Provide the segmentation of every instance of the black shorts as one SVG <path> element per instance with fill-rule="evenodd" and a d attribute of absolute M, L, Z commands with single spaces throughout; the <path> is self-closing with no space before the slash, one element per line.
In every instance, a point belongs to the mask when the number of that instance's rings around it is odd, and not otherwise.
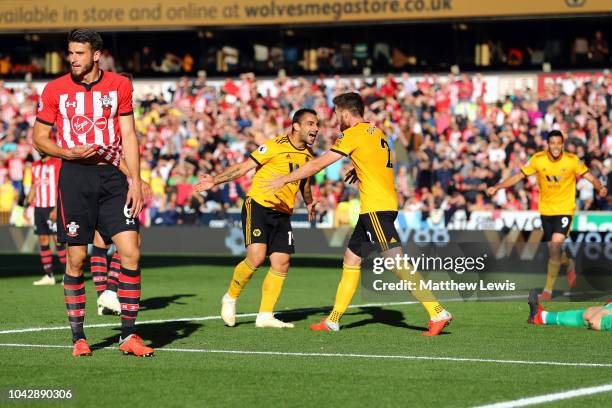
<path fill-rule="evenodd" d="M 573 219 L 573 215 L 559 215 L 549 216 L 541 215 L 541 220 L 543 232 L 543 242 L 547 242 L 551 241 L 553 233 L 557 233 L 562 234 L 567 237 L 571 231 L 571 227 Z"/>
<path fill-rule="evenodd" d="M 242 208 L 242 219 L 243 233 L 246 247 L 253 243 L 262 243 L 267 245 L 267 255 L 276 252 L 291 254 L 295 253 L 294 246 L 294 239 L 289 214 L 283 213 L 261 205 L 250 197 L 247 197 Z"/>
<path fill-rule="evenodd" d="M 63 160 L 58 183 L 58 242 L 76 245 L 85 245 L 93 242 L 94 231 L 98 230 L 104 238 L 110 238 L 121 232 L 139 230 L 139 219 L 132 218 L 126 205 L 128 186 L 127 178 L 120 171 L 117 167 L 110 165 L 86 165 Z"/>
<path fill-rule="evenodd" d="M 365 249 L 376 249 L 383 252 L 390 249 L 401 245 L 400 239 L 394 224 L 397 215 L 397 211 L 381 211 L 369 213 L 360 214 L 358 221 L 348 243 L 348 248 L 357 255 L 363 258 L 368 255 Z"/>
<path fill-rule="evenodd" d="M 34 212 L 34 233 L 37 235 L 52 235 L 56 234 L 57 228 L 56 223 L 50 220 L 50 214 L 54 207 L 45 208 L 41 207 L 35 207 Z"/>

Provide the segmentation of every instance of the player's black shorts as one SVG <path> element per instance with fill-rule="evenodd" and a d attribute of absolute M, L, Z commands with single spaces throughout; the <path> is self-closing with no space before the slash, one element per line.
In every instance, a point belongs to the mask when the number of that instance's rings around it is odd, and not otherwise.
<path fill-rule="evenodd" d="M 397 211 L 381 211 L 376 212 L 360 214 L 358 221 L 348 243 L 348 248 L 354 253 L 362 258 L 368 256 L 363 250 L 375 248 L 382 252 L 401 245 L 400 239 L 394 224 L 397 215 Z M 373 248 L 371 244 L 375 244 Z"/>
<path fill-rule="evenodd" d="M 573 215 L 559 215 L 549 216 L 541 215 L 541 220 L 543 231 L 543 242 L 547 242 L 551 241 L 553 233 L 557 233 L 562 234 L 567 237 L 570 232 L 573 219 Z"/>
<path fill-rule="evenodd" d="M 42 207 L 35 207 L 34 212 L 34 233 L 37 235 L 51 235 L 56 234 L 57 228 L 56 223 L 51 221 L 49 218 L 53 207 L 46 208 Z"/>
<path fill-rule="evenodd" d="M 293 234 L 289 214 L 283 213 L 261 205 L 250 197 L 247 197 L 243 205 L 242 212 L 242 219 L 243 233 L 245 241 L 245 246 L 255 243 L 262 243 L 267 245 L 267 255 L 276 252 L 291 254 L 295 253 Z"/>
<path fill-rule="evenodd" d="M 127 178 L 120 171 L 117 167 L 110 165 L 86 165 L 69 161 L 63 161 L 58 182 L 58 208 L 57 225 L 59 242 L 77 245 L 85 245 L 93 242 L 94 232 L 97 228 L 103 237 L 108 238 L 125 231 L 139 231 L 139 219 L 132 218 L 126 205 L 128 186 Z"/>

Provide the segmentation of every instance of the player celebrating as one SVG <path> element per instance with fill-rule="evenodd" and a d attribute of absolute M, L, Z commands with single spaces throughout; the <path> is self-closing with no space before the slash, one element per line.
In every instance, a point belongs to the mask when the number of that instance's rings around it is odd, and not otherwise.
<path fill-rule="evenodd" d="M 584 164 L 576 155 L 563 151 L 564 136 L 559 130 L 553 130 L 547 134 L 547 150 L 536 153 L 526 165 L 522 167 L 521 171 L 494 186 L 489 188 L 487 192 L 489 196 L 495 195 L 498 190 L 513 186 L 523 179 L 537 173 L 537 181 L 540 192 L 539 210 L 541 215 L 541 221 L 544 234 L 543 241 L 548 243 L 549 256 L 546 285 L 540 296 L 540 300 L 551 300 L 554 286 L 561 264 L 568 265 L 568 283 L 570 288 L 575 285 L 575 273 L 570 260 L 561 250 L 562 245 L 570 231 L 576 203 L 576 175 L 581 176 L 591 182 L 601 197 L 606 197 L 607 190 L 596 177 L 592 175 Z"/>
<path fill-rule="evenodd" d="M 364 104 L 358 93 L 346 93 L 336 96 L 333 100 L 335 111 L 342 133 L 334 145 L 329 151 L 287 175 L 271 180 L 267 180 L 269 190 L 276 191 L 284 186 L 309 177 L 346 156 L 350 157 L 359 182 L 361 208 L 358 222 L 351 237 L 344 256 L 342 277 L 337 290 L 334 307 L 330 315 L 319 323 L 311 325 L 311 329 L 317 331 L 338 331 L 340 319 L 348 307 L 358 285 L 362 259 L 365 255 L 363 246 L 372 243 L 377 244 L 382 251 L 383 256 L 392 256 L 401 255 L 400 239 L 394 225 L 398 207 L 397 194 L 395 189 L 390 147 L 386 135 L 378 128 L 364 121 Z M 423 305 L 430 315 L 429 330 L 423 335 L 432 336 L 439 334 L 452 318 L 451 314 L 440 305 L 429 291 L 416 290 L 411 292 Z M 414 270 L 394 270 L 401 278 L 415 281 L 421 278 Z"/>
<path fill-rule="evenodd" d="M 242 177 L 251 170 L 257 168 L 251 187 L 247 194 L 242 210 L 242 225 L 247 253 L 246 258 L 235 267 L 228 291 L 222 298 L 221 316 L 225 324 L 230 327 L 235 326 L 236 300 L 256 270 L 264 261 L 266 256 L 269 256 L 271 266 L 263 283 L 261 303 L 255 326 L 263 328 L 294 328 L 293 324 L 280 321 L 273 316 L 273 310 L 281 291 L 289 268 L 290 254 L 294 254 L 294 241 L 290 219 L 297 194 L 300 190 L 307 206 L 309 220 L 313 220 L 316 202 L 312 198 L 309 180 L 289 184 L 274 194 L 267 194 L 262 189 L 262 181 L 276 174 L 288 174 L 292 170 L 304 165 L 314 157 L 309 145 L 313 144 L 318 132 L 318 119 L 315 111 L 310 109 L 299 109 L 293 116 L 291 134 L 279 136 L 265 143 L 249 155 L 249 159 L 232 166 L 216 176 L 203 175 L 195 186 L 195 191 L 200 192 L 208 190 L 216 185 Z"/>
<path fill-rule="evenodd" d="M 37 149 L 51 156 L 62 158 L 58 189 L 58 240 L 68 244 L 68 265 L 64 281 L 65 300 L 74 341 L 73 356 L 92 355 L 84 334 L 85 297 L 83 267 L 87 254 L 87 244 L 91 243 L 96 229 L 106 236 L 111 237 L 121 256 L 121 269 L 118 294 L 121 304 L 121 327 L 120 348 L 124 353 L 139 356 L 152 356 L 155 350 L 144 345 L 141 338 L 134 333 L 140 298 L 140 281 L 138 233 L 139 225 L 137 217 L 142 207 L 141 181 L 139 175 L 139 152 L 134 123 L 131 85 L 128 79 L 117 74 L 100 70 L 98 64 L 102 47 L 102 40 L 99 34 L 89 29 L 75 29 L 68 34 L 68 54 L 71 72 L 47 84 L 42 95 L 34 131 L 34 143 Z M 120 165 L 122 152 L 131 178 L 131 185 L 116 166 Z M 50 139 L 50 128 L 57 124 L 57 144 Z"/>
<path fill-rule="evenodd" d="M 47 156 L 43 154 L 40 160 L 35 161 L 32 165 L 32 187 L 28 195 L 27 200 L 30 205 L 34 204 L 34 231 L 38 236 L 38 240 L 40 248 L 40 255 L 44 273 L 44 277 L 32 283 L 37 286 L 44 285 L 55 285 L 55 280 L 53 272 L 52 256 L 52 252 L 50 248 L 50 238 L 56 236 L 56 208 L 57 186 L 61 164 L 61 160 Z M 66 265 L 66 251 L 64 245 L 56 243 L 57 254 L 61 265 Z"/>

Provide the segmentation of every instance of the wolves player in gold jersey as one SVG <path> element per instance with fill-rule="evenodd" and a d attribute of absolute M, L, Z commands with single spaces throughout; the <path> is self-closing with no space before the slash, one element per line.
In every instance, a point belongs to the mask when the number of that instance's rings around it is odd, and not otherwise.
<path fill-rule="evenodd" d="M 318 119 L 315 111 L 310 109 L 300 109 L 293 116 L 291 134 L 279 136 L 263 144 L 243 162 L 232 166 L 216 176 L 206 175 L 202 176 L 194 188 L 198 192 L 209 190 L 214 186 L 241 177 L 253 169 L 257 169 L 250 189 L 247 194 L 242 211 L 242 225 L 247 253 L 246 258 L 236 266 L 228 291 L 222 298 L 221 316 L 226 325 L 232 328 L 235 324 L 236 300 L 256 270 L 269 255 L 271 267 L 263 283 L 261 304 L 256 321 L 256 327 L 293 328 L 293 324 L 280 321 L 273 316 L 274 307 L 279 296 L 289 267 L 290 255 L 294 253 L 294 241 L 290 220 L 297 193 L 301 192 L 308 209 L 309 220 L 313 220 L 315 205 L 311 193 L 309 180 L 289 184 L 274 194 L 267 194 L 262 189 L 262 181 L 278 174 L 287 174 L 306 163 L 314 157 L 309 145 L 313 144 L 318 132 Z"/>
<path fill-rule="evenodd" d="M 307 178 L 333 163 L 347 156 L 351 159 L 359 182 L 360 198 L 361 205 L 359 219 L 350 240 L 344 256 L 342 277 L 337 290 L 334 307 L 330 315 L 319 323 L 310 326 L 311 330 L 320 331 L 339 331 L 339 321 L 349 305 L 358 285 L 362 259 L 365 255 L 366 245 L 373 243 L 381 250 L 383 256 L 395 257 L 402 254 L 399 236 L 394 225 L 398 207 L 397 195 L 394 184 L 394 176 L 390 147 L 386 135 L 378 128 L 364 121 L 364 104 L 358 93 L 346 93 L 334 97 L 335 112 L 342 133 L 330 151 L 311 161 L 288 175 L 267 181 L 269 190 L 276 191 L 286 185 Z M 428 290 L 413 290 L 412 295 L 423 304 L 430 316 L 429 329 L 424 335 L 431 336 L 439 334 L 452 318 L 451 314 L 443 308 Z M 420 275 L 411 269 L 393 271 L 401 278 L 418 282 Z"/>
<path fill-rule="evenodd" d="M 568 284 L 570 288 L 574 286 L 576 277 L 573 262 L 561 251 L 562 245 L 569 234 L 576 204 L 576 175 L 581 176 L 591 182 L 602 198 L 607 196 L 607 190 L 597 178 L 591 174 L 583 162 L 576 155 L 563 151 L 564 135 L 556 129 L 547 134 L 547 150 L 536 153 L 526 165 L 522 167 L 520 172 L 489 188 L 487 192 L 489 196 L 495 195 L 498 190 L 511 187 L 526 177 L 536 174 L 540 193 L 539 208 L 544 235 L 543 240 L 548 243 L 549 256 L 546 285 L 540 296 L 540 300 L 551 300 L 553 288 L 562 263 L 568 267 Z"/>

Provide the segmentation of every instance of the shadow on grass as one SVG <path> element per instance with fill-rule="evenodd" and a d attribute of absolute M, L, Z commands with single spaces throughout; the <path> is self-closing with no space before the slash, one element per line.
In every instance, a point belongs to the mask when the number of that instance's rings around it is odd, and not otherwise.
<path fill-rule="evenodd" d="M 204 324 L 188 322 L 168 322 L 164 323 L 146 324 L 136 326 L 136 333 L 143 339 L 145 344 L 149 345 L 154 348 L 160 348 L 171 344 L 177 340 L 190 337 L 196 331 L 203 327 Z M 121 328 L 114 329 L 117 333 L 91 346 L 92 349 L 98 349 L 106 347 L 115 346 L 118 344 Z"/>
<path fill-rule="evenodd" d="M 191 297 L 197 296 L 194 294 L 175 294 L 177 295 L 159 297 L 155 297 L 144 299 L 140 301 L 140 311 L 147 311 L 159 309 L 163 309 L 171 305 L 184 305 L 188 303 L 178 301 L 181 299 Z"/>
<path fill-rule="evenodd" d="M 379 307 L 363 307 L 345 314 L 345 316 L 357 316 L 370 315 L 366 318 L 346 325 L 341 325 L 341 330 L 348 330 L 372 324 L 380 324 L 405 329 L 417 331 L 428 331 L 427 327 L 411 325 L 405 322 L 404 314 L 402 311 L 386 309 Z M 315 316 L 320 316 L 319 320 L 325 318 L 331 310 L 331 307 L 310 308 L 280 311 L 274 315 L 282 321 L 292 323 L 307 320 Z M 236 326 L 247 324 L 254 324 L 254 320 L 243 321 L 236 322 Z M 447 331 L 440 334 L 450 334 Z"/>

